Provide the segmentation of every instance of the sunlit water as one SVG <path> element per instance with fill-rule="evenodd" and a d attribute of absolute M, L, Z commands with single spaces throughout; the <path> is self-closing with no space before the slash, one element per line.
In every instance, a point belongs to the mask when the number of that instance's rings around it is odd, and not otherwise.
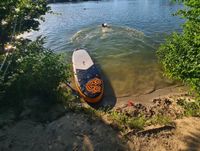
<path fill-rule="evenodd" d="M 40 31 L 38 32 L 33 32 L 27 35 L 28 37 L 33 38 L 41 34 L 47 37 L 46 42 L 46 47 L 59 52 L 66 52 L 66 53 L 70 59 L 73 49 L 82 47 L 87 49 L 102 71 L 110 82 L 117 97 L 123 96 L 136 95 L 147 93 L 157 89 L 166 87 L 173 84 L 173 82 L 163 77 L 161 70 L 157 62 L 155 52 L 158 46 L 164 39 L 165 35 L 169 34 L 174 31 L 180 31 L 180 25 L 183 21 L 177 17 L 170 15 L 183 6 L 175 4 L 167 0 L 112 0 L 114 1 L 109 1 L 70 3 L 51 4 L 51 8 L 56 14 L 49 14 L 45 16 L 46 22 L 41 24 Z M 100 25 L 106 21 L 110 26 L 110 28 L 102 29 Z"/>

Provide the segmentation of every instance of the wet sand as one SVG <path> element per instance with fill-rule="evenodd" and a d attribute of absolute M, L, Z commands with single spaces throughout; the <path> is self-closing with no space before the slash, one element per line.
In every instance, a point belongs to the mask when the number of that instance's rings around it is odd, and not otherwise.
<path fill-rule="evenodd" d="M 117 97 L 117 100 L 116 107 L 120 106 L 124 104 L 127 104 L 128 101 L 130 101 L 134 103 L 141 103 L 145 105 L 150 105 L 152 104 L 152 100 L 158 98 L 163 97 L 167 97 L 177 95 L 186 94 L 188 90 L 188 88 L 184 86 L 180 85 L 175 85 L 173 86 L 167 87 L 156 90 L 153 90 L 144 94 L 138 95 L 134 95 L 121 97 Z"/>

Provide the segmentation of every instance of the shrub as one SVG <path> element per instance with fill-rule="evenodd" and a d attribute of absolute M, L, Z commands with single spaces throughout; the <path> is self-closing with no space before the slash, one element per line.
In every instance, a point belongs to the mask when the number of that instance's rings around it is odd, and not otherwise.
<path fill-rule="evenodd" d="M 200 5 L 200 1 L 198 0 L 187 0 L 183 3 L 187 6 L 187 9 L 178 11 L 177 14 L 182 16 L 182 17 L 186 19 L 186 21 L 183 27 L 183 33 L 181 34 L 173 33 L 171 37 L 169 37 L 165 43 L 161 45 L 157 52 L 159 60 L 160 60 L 161 64 L 162 64 L 166 74 L 167 75 L 172 78 L 178 79 L 191 86 L 192 89 L 196 91 L 199 96 L 200 94 L 200 11 L 199 7 Z"/>
<path fill-rule="evenodd" d="M 45 21 L 44 20 L 43 14 L 44 15 L 48 12 L 50 12 L 50 8 L 47 3 L 47 0 L 1 0 L 0 3 L 0 53 L 4 53 L 4 47 L 6 43 L 12 43 L 13 38 L 17 35 L 22 33 L 31 31 L 32 30 L 38 30 L 41 21 Z"/>
<path fill-rule="evenodd" d="M 16 50 L 11 54 L 8 57 L 3 69 L 4 72 L 0 72 L 1 78 L 0 84 L 1 98 L 1 103 L 12 105 L 18 105 L 23 103 L 23 99 L 29 98 L 37 96 L 43 100 L 50 102 L 59 101 L 61 93 L 58 88 L 59 84 L 62 82 L 68 81 L 70 77 L 69 65 L 63 60 L 62 55 L 53 52 L 43 47 L 43 40 L 40 38 L 35 41 L 31 42 L 27 42 L 19 43 Z"/>

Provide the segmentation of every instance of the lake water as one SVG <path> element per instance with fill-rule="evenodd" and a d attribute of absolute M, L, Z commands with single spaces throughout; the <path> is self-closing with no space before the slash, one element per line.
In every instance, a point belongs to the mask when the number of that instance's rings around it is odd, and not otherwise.
<path fill-rule="evenodd" d="M 171 15 L 183 5 L 173 3 L 168 0 L 114 0 L 108 1 L 92 1 L 76 3 L 58 3 L 50 5 L 55 14 L 47 14 L 45 17 L 47 21 L 41 24 L 39 32 L 33 32 L 27 35 L 28 37 L 33 38 L 41 34 L 47 37 L 45 46 L 57 52 L 65 52 L 70 59 L 72 52 L 72 50 L 78 47 L 83 47 L 87 49 L 98 65 L 110 83 L 114 92 L 117 97 L 136 95 L 147 93 L 157 89 L 167 87 L 174 84 L 173 82 L 163 77 L 161 70 L 157 62 L 155 52 L 159 44 L 163 42 L 165 36 L 175 31 L 181 32 L 180 25 L 184 21 L 179 18 Z M 103 29 L 101 28 L 101 24 L 105 22 L 109 24 L 111 28 Z"/>

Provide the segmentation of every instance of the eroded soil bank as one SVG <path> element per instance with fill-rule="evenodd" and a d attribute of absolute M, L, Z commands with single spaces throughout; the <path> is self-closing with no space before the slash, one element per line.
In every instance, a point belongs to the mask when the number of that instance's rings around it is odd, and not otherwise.
<path fill-rule="evenodd" d="M 129 151 L 164 151 L 170 150 L 174 151 L 181 150 L 199 150 L 200 146 L 200 118 L 196 117 L 181 117 L 183 110 L 172 101 L 186 96 L 182 95 L 177 96 L 172 96 L 168 98 L 165 97 L 152 100 L 152 106 L 145 106 L 141 104 L 134 104 L 130 103 L 114 109 L 119 112 L 122 112 L 129 116 L 136 116 L 141 113 L 148 117 L 161 112 L 173 117 L 172 124 L 168 125 L 158 124 L 154 124 L 147 126 L 140 130 L 135 131 L 134 129 L 129 131 L 124 132 L 113 126 L 113 122 L 108 120 L 105 116 L 91 116 L 91 114 L 74 110 L 69 111 L 60 106 L 56 106 L 47 114 L 52 116 L 51 120 L 47 120 L 42 122 L 36 121 L 36 117 L 31 116 L 32 112 L 27 112 L 22 113 L 20 119 L 12 119 L 12 113 L 6 115 L 7 119 L 4 118 L 4 124 L 2 124 L 3 118 L 4 117 L 0 116 L 1 120 L 0 141 L 0 151 L 48 151 L 46 150 L 59 151 L 73 150 L 75 151 L 84 150 L 91 151 L 95 150 L 104 151 L 131 150 Z M 44 113 L 36 116 L 48 116 Z"/>

